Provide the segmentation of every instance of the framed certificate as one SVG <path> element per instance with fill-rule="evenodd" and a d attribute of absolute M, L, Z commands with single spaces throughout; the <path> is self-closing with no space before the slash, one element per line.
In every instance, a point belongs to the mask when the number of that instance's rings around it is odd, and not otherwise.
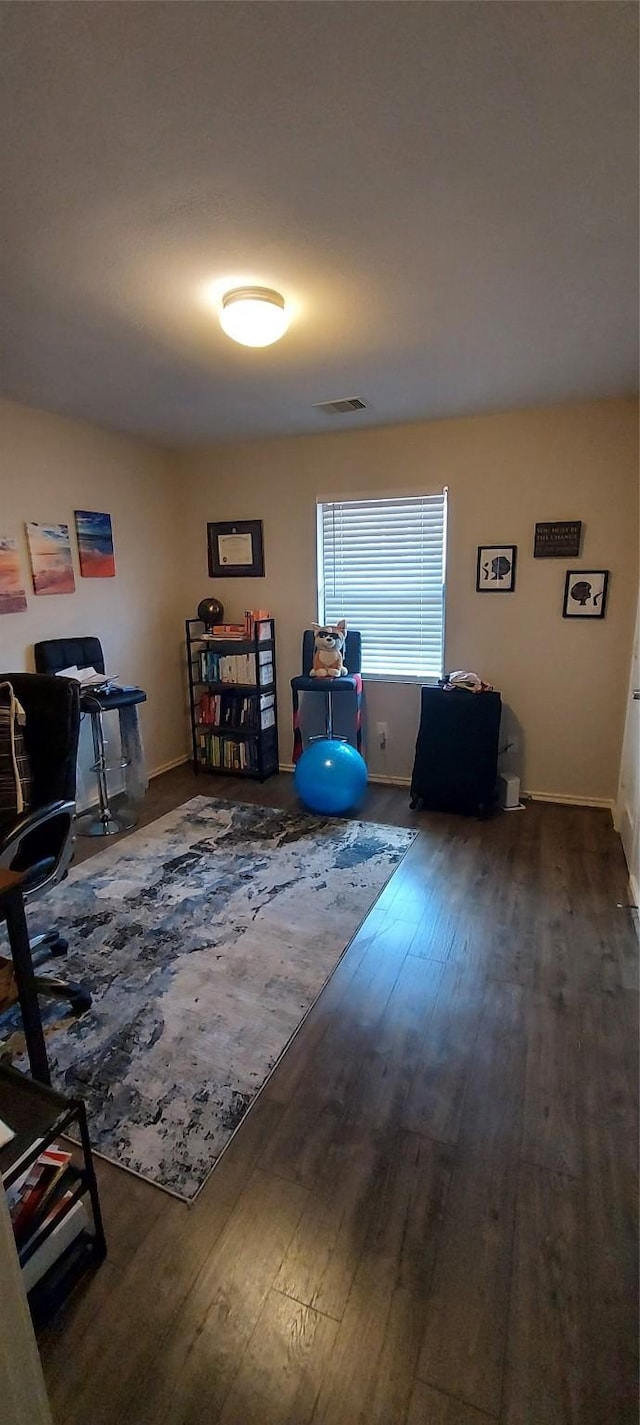
<path fill-rule="evenodd" d="M 211 522 L 207 524 L 208 547 L 208 569 L 210 577 L 264 577 L 264 562 L 262 521 L 257 520 L 246 521 Z"/>

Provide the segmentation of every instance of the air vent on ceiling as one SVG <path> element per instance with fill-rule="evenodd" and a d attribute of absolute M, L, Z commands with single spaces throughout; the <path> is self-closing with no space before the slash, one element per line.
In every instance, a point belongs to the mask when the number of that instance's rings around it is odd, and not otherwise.
<path fill-rule="evenodd" d="M 366 404 L 360 397 L 352 397 L 350 398 L 342 398 L 318 403 L 314 403 L 314 408 L 328 415 L 348 414 L 349 413 L 366 409 Z"/>

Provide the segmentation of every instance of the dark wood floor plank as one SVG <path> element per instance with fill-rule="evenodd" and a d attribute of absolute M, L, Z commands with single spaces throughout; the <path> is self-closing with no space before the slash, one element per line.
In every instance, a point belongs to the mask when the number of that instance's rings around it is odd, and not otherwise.
<path fill-rule="evenodd" d="M 228 1394 L 220 1418 L 220 1425 L 263 1425 L 266 1419 L 270 1425 L 308 1425 L 312 1418 L 324 1374 L 333 1349 L 338 1326 L 336 1322 L 276 1291 L 270 1291 Z"/>
<path fill-rule="evenodd" d="M 487 820 L 410 812 L 406 791 L 370 785 L 360 818 L 414 828 L 420 832 L 228 1150 L 191 1208 L 107 1164 L 99 1163 L 111 1253 L 106 1265 L 85 1283 L 41 1343 L 57 1425 L 215 1425 L 215 1421 L 289 1425 L 485 1425 L 495 1419 L 503 1369 L 502 1425 L 632 1425 L 637 1391 L 637 996 L 638 947 L 629 910 L 626 867 L 608 812 L 530 803 L 525 811 Z M 182 766 L 154 781 L 142 810 L 143 825 L 198 794 L 292 810 L 298 805 L 290 775 L 260 783 L 201 776 Z M 86 839 L 78 842 L 78 861 L 103 848 Z"/>
<path fill-rule="evenodd" d="M 465 1095 L 478 1027 L 483 995 L 483 977 L 476 968 L 450 961 L 444 965 L 427 1038 L 403 1114 L 403 1127 L 443 1142 L 456 1143 L 459 1133 Z"/>
<path fill-rule="evenodd" d="M 562 990 L 554 993 L 531 991 L 527 993 L 526 1022 L 527 1053 L 526 1060 L 523 1131 L 521 1152 L 523 1160 L 544 1168 L 578 1177 L 582 1168 L 582 1153 L 579 1118 L 579 1087 L 582 1071 L 587 1069 L 582 1053 L 579 1004 Z"/>
<path fill-rule="evenodd" d="M 409 1088 L 433 1008 L 441 968 L 434 963 L 406 957 L 376 1034 L 362 1062 L 361 1070 L 311 1190 L 307 1206 L 276 1281 L 277 1288 L 337 1318 L 342 1317 L 376 1200 L 389 1166 L 389 1156 L 403 1104 Z"/>
<path fill-rule="evenodd" d="M 457 1395 L 476 1408 L 498 1415 L 501 1401 L 503 1363 L 506 1344 L 515 1204 L 515 1176 L 512 1164 L 497 1152 L 492 1160 L 459 1154 L 453 1171 L 426 1315 L 425 1332 L 417 1368 L 417 1377 L 447 1393 Z"/>
<path fill-rule="evenodd" d="M 412 1396 L 406 1425 L 490 1425 L 497 1417 L 488 1415 L 456 1399 L 417 1381 Z"/>
<path fill-rule="evenodd" d="M 58 1412 L 58 1403 L 70 1386 L 69 1378 L 70 1351 L 77 1351 L 82 1338 L 89 1336 L 91 1343 L 101 1335 L 106 1312 L 110 1302 L 118 1294 L 122 1271 L 107 1259 L 96 1270 L 89 1273 L 82 1279 L 62 1310 L 38 1335 L 38 1345 L 44 1370 L 49 1398 L 56 1409 L 56 1419 L 63 1419 L 62 1406 Z"/>
<path fill-rule="evenodd" d="M 584 1179 L 581 1199 L 583 1244 L 588 1283 L 588 1351 L 592 1372 L 593 1418 L 598 1424 L 614 1420 L 617 1425 L 636 1425 L 638 1417 L 638 1352 L 639 1330 L 637 1221 L 638 1217 L 638 1121 L 625 1129 L 612 1118 L 608 1120 L 585 1121 L 582 1128 L 584 1143 Z"/>
<path fill-rule="evenodd" d="M 261 1097 L 252 1108 L 243 1126 L 243 1133 L 235 1137 L 214 1174 L 191 1207 L 155 1189 L 163 1211 L 118 1274 L 112 1289 L 104 1298 L 99 1271 L 92 1290 L 100 1300 L 95 1329 L 88 1331 L 85 1312 L 69 1322 L 65 1334 L 65 1359 L 56 1351 L 47 1378 L 53 1407 L 61 1420 L 77 1409 L 79 1419 L 91 1419 L 93 1425 L 126 1418 L 127 1403 L 140 1378 L 152 1367 L 160 1344 L 171 1329 L 197 1277 L 235 1207 L 260 1152 L 275 1129 L 283 1109 Z M 130 1175 L 121 1171 L 122 1191 L 125 1195 Z M 74 1371 L 68 1370 L 68 1359 L 74 1361 Z"/>
<path fill-rule="evenodd" d="M 496 1160 L 499 1155 L 507 1168 L 519 1150 L 522 1130 L 526 1045 L 524 1032 L 526 999 L 526 992 L 519 984 L 488 981 L 485 986 L 462 1111 L 458 1144 L 462 1149 Z"/>
<path fill-rule="evenodd" d="M 263 1165 L 269 1171 L 311 1187 L 315 1182 L 360 1074 L 366 1057 L 376 1043 L 380 1023 L 407 955 L 407 936 L 394 925 L 387 932 L 376 935 L 350 981 L 348 1002 L 340 1002 L 324 1035 L 306 1058 L 305 1073 L 293 1100 L 286 1108 L 278 1128 L 264 1154 Z"/>
<path fill-rule="evenodd" d="M 305 1203 L 305 1190 L 256 1170 L 242 1193 L 216 1245 L 208 1255 L 169 1336 L 164 1340 L 155 1360 L 128 1397 L 129 1416 L 139 1425 L 194 1425 L 217 1420 Z"/>
<path fill-rule="evenodd" d="M 637 1024 L 638 1002 L 632 992 L 621 990 L 616 995 L 602 994 L 589 994 L 581 996 L 578 1002 L 579 1027 L 584 1067 L 589 1064 L 589 1071 L 580 1075 L 579 1093 L 582 1115 L 591 1121 L 603 1121 L 612 1126 L 618 1126 L 632 1143 L 637 1135 L 638 1071 L 637 1057 L 630 1054 L 631 1043 L 627 1028 L 627 1015 L 633 1005 Z"/>
<path fill-rule="evenodd" d="M 572 1179 L 524 1163 L 519 1172 L 510 1319 L 502 1413 L 503 1425 L 528 1425 L 540 1421 L 547 1425 L 596 1425 L 587 1339 L 588 1325 L 587 1280 L 580 1185 Z"/>
<path fill-rule="evenodd" d="M 423 1325 L 437 1243 L 450 1177 L 450 1154 L 446 1147 L 402 1132 L 396 1138 L 369 1227 L 364 1248 L 314 1414 L 312 1425 L 381 1425 L 405 1420 Z"/>
<path fill-rule="evenodd" d="M 151 1184 L 123 1171 L 112 1164 L 96 1158 L 96 1165 L 105 1230 L 108 1244 L 108 1259 L 102 1268 L 86 1278 L 75 1293 L 65 1313 L 55 1318 L 40 1337 L 40 1351 L 47 1364 L 51 1387 L 61 1365 L 60 1344 L 63 1339 L 67 1344 L 71 1335 L 76 1343 L 90 1327 L 99 1311 L 103 1310 L 118 1281 L 119 1277 L 156 1223 L 161 1220 L 160 1233 L 164 1237 L 166 1230 L 166 1196 Z"/>

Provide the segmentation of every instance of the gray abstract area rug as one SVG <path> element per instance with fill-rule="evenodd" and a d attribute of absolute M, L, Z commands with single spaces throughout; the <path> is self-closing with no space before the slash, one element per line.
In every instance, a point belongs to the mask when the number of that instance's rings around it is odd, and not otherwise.
<path fill-rule="evenodd" d="M 189 1201 L 196 1195 L 294 1032 L 320 992 L 354 934 L 414 838 L 413 831 L 356 821 L 340 821 L 198 797 L 85 863 L 29 914 L 32 930 L 57 923 L 70 943 L 62 974 L 89 984 L 94 1005 L 81 1019 L 48 1024 L 47 1039 L 53 1083 L 86 1099 L 93 1146 L 103 1155 Z"/>

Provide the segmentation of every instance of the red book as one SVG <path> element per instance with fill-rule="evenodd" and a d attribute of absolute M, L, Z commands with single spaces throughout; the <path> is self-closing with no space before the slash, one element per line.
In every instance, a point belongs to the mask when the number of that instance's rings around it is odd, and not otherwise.
<path fill-rule="evenodd" d="M 20 1194 L 11 1210 L 11 1216 L 15 1238 L 19 1243 L 31 1232 L 36 1221 L 44 1209 L 71 1159 L 71 1154 L 53 1147 L 44 1151 L 28 1172 L 21 1186 Z"/>

